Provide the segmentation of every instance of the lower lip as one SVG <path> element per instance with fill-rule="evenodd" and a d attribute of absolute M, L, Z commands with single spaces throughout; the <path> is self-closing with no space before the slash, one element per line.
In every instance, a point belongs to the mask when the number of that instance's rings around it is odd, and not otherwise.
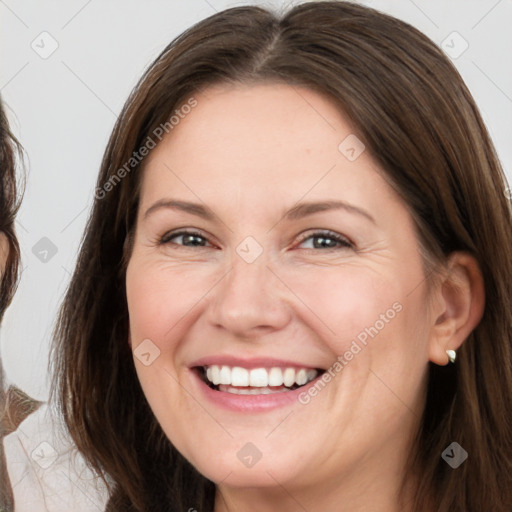
<path fill-rule="evenodd" d="M 314 386 L 317 380 L 321 378 L 321 374 L 307 384 L 294 390 L 258 395 L 239 395 L 227 392 L 218 391 L 211 388 L 204 382 L 197 371 L 190 369 L 191 372 L 201 391 L 208 401 L 223 408 L 233 411 L 250 413 L 263 412 L 291 405 L 298 402 L 298 398 L 301 393 L 307 392 L 308 388 Z"/>

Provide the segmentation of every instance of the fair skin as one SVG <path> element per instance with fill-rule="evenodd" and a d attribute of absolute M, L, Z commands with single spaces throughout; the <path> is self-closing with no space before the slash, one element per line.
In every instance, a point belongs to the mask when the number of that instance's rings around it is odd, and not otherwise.
<path fill-rule="evenodd" d="M 481 318 L 484 298 L 481 277 L 473 258 L 461 253 L 453 254 L 443 275 L 428 294 L 415 228 L 406 206 L 384 179 L 368 149 L 352 162 L 338 151 L 339 143 L 355 131 L 330 101 L 311 90 L 284 85 L 262 84 L 250 86 L 214 86 L 194 96 L 199 103 L 148 156 L 144 170 L 134 242 L 126 276 L 132 350 L 148 338 L 161 352 L 147 367 L 134 357 L 138 377 L 152 410 L 172 444 L 205 476 L 218 484 L 215 511 L 298 511 L 393 512 L 407 510 L 398 505 L 396 495 L 411 440 L 423 408 L 428 361 L 447 365 L 446 349 L 457 349 Z M 309 368 L 328 369 L 364 330 L 375 324 L 394 304 L 402 307 L 307 405 L 294 400 L 283 406 L 258 412 L 230 410 L 206 398 L 192 362 L 210 356 L 260 357 L 290 360 Z M 330 209 L 299 218 L 282 218 L 297 202 L 342 201 L 360 209 Z M 167 207 L 148 209 L 158 201 L 171 199 L 197 202 L 216 214 L 209 220 Z M 264 251 L 250 264 L 235 249 L 250 235 Z M 262 454 L 257 463 L 248 468 L 236 454 L 249 442 Z M 319 231 L 329 230 L 347 239 L 352 245 L 336 242 L 326 233 L 327 246 L 322 246 Z M 201 232 L 198 236 L 165 236 L 182 228 Z"/>
<path fill-rule="evenodd" d="M 9 253 L 9 247 L 8 240 L 5 234 L 1 232 L 0 233 L 0 279 L 3 274 L 5 269 L 6 264 Z"/>

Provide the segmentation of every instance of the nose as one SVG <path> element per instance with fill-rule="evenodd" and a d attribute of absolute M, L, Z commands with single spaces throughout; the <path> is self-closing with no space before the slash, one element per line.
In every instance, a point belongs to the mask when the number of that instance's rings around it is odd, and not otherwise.
<path fill-rule="evenodd" d="M 286 299 L 286 287 L 268 266 L 267 261 L 262 255 L 252 263 L 248 263 L 235 254 L 232 268 L 215 288 L 215 295 L 210 304 L 209 317 L 212 324 L 217 328 L 224 329 L 231 337 L 246 338 L 255 338 L 276 330 L 282 329 L 290 322 L 291 316 L 290 304 Z"/>

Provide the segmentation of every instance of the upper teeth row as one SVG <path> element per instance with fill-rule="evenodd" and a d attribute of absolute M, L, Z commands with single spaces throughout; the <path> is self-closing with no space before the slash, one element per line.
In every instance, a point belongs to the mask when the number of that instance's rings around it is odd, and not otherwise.
<path fill-rule="evenodd" d="M 278 386 L 284 385 L 290 388 L 295 383 L 301 386 L 314 379 L 318 374 L 318 370 L 301 368 L 302 369 L 289 368 L 281 369 L 280 367 L 264 368 L 255 368 L 250 370 L 240 367 L 234 367 L 213 365 L 205 367 L 207 379 L 215 385 L 222 384 L 236 386 L 250 386 L 255 387 Z"/>

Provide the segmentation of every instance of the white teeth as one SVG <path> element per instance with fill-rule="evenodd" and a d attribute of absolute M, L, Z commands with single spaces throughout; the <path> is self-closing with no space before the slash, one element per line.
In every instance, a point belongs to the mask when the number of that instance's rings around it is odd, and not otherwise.
<path fill-rule="evenodd" d="M 309 382 L 313 380 L 317 377 L 319 371 L 315 370 L 312 369 L 307 371 L 307 381 L 305 382 Z"/>
<path fill-rule="evenodd" d="M 281 367 L 247 369 L 240 367 L 231 367 L 224 365 L 213 365 L 205 367 L 207 380 L 215 385 L 222 385 L 227 388 L 233 386 L 240 388 L 249 387 L 262 389 L 240 389 L 240 394 L 260 394 L 270 392 L 269 386 L 275 388 L 282 386 L 291 387 L 295 384 L 301 386 L 314 379 L 318 374 L 317 370 L 306 368 L 279 368 Z M 229 392 L 236 393 L 236 389 L 230 388 Z"/>
<path fill-rule="evenodd" d="M 220 370 L 218 366 L 215 365 L 210 367 L 211 371 L 211 382 L 215 385 L 221 384 L 220 383 Z"/>
<path fill-rule="evenodd" d="M 307 381 L 307 374 L 305 369 L 300 369 L 297 373 L 295 378 L 296 382 L 299 386 L 304 385 Z"/>
<path fill-rule="evenodd" d="M 222 366 L 220 370 L 220 384 L 231 384 L 231 371 L 229 367 L 227 366 Z"/>
<path fill-rule="evenodd" d="M 271 394 L 290 391 L 289 389 L 283 386 L 277 388 L 271 389 L 270 387 L 256 388 L 248 387 L 244 388 L 240 388 L 234 387 L 227 385 L 219 385 L 219 391 L 242 395 L 252 395 Z"/>
<path fill-rule="evenodd" d="M 276 367 L 273 367 L 268 374 L 268 385 L 271 386 L 281 386 L 283 383 L 283 378 L 281 369 Z"/>
<path fill-rule="evenodd" d="M 284 372 L 283 378 L 284 384 L 285 386 L 290 387 L 294 384 L 295 380 L 295 370 L 292 368 L 286 368 Z"/>
<path fill-rule="evenodd" d="M 247 369 L 239 367 L 234 367 L 231 371 L 231 380 L 230 384 L 234 386 L 249 386 L 249 373 Z"/>
<path fill-rule="evenodd" d="M 252 387 L 264 387 L 268 386 L 268 374 L 266 369 L 262 368 L 255 369 L 251 369 L 249 373 L 249 385 Z"/>

